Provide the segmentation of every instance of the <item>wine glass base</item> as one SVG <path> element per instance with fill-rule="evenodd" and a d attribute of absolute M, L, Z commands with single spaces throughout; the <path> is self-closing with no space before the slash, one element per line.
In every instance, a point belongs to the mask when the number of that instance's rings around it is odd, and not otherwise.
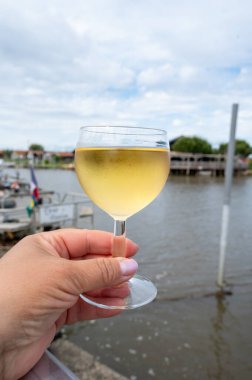
<path fill-rule="evenodd" d="M 149 303 L 154 300 L 157 294 L 157 289 L 153 283 L 144 276 L 136 275 L 128 281 L 129 293 L 126 298 L 108 298 L 102 300 L 105 301 L 101 303 L 97 302 L 95 297 L 91 297 L 81 294 L 80 293 L 80 298 L 91 305 L 104 309 L 113 310 L 121 310 L 134 309 L 145 305 Z"/>

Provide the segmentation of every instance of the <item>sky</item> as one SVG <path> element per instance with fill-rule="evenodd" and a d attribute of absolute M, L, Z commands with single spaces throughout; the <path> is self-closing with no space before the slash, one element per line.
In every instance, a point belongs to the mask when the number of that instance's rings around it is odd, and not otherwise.
<path fill-rule="evenodd" d="M 100 0 L 0 0 L 0 149 L 27 149 L 31 143 L 41 143 L 46 150 L 69 150 L 74 148 L 78 137 L 79 128 L 84 125 L 129 125 L 167 129 L 170 140 L 181 135 L 202 137 L 216 147 L 221 143 L 228 142 L 232 103 L 239 103 L 237 138 L 246 140 L 252 146 L 252 0 L 246 0 Z"/>

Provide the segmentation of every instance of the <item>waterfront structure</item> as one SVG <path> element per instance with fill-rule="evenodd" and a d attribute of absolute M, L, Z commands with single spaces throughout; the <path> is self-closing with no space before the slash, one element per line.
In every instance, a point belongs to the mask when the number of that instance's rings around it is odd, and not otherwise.
<path fill-rule="evenodd" d="M 171 174 L 190 175 L 202 175 L 223 176 L 225 171 L 226 163 L 226 155 L 218 154 L 212 154 L 190 153 L 186 153 L 171 151 Z M 234 174 L 245 171 L 248 169 L 248 162 L 238 156 L 235 156 L 234 161 Z"/>
<path fill-rule="evenodd" d="M 171 151 L 171 174 L 184 175 L 201 175 L 224 176 L 226 161 L 226 155 L 218 154 L 188 153 Z M 21 165 L 28 162 L 33 165 L 42 165 L 47 162 L 50 163 L 57 161 L 61 163 L 63 168 L 74 169 L 73 163 L 74 159 L 74 152 L 64 152 L 34 151 L 24 150 L 22 151 L 13 151 L 10 160 L 9 165 L 14 165 L 14 162 L 21 164 Z M 250 158 L 243 158 L 239 156 L 235 156 L 234 161 L 234 173 L 236 174 L 248 170 Z M 0 151 L 0 160 L 3 156 L 3 151 Z"/>
<path fill-rule="evenodd" d="M 65 164 L 72 163 L 74 159 L 74 155 L 73 151 L 69 152 L 58 152 L 38 150 L 14 150 L 10 152 L 9 161 L 18 164 L 25 164 L 29 163 L 29 164 L 34 166 L 38 165 L 42 165 L 47 162 L 47 163 L 51 163 L 56 161 Z M 0 149 L 0 159 L 4 159 L 4 151 Z"/>
<path fill-rule="evenodd" d="M 85 195 L 81 193 L 68 192 L 63 195 L 50 191 L 46 191 L 40 190 L 40 195 L 43 196 L 43 201 L 36 205 L 33 209 L 28 212 L 26 204 L 27 204 L 30 197 L 30 193 L 24 194 L 13 194 L 8 197 L 8 193 L 3 200 L 13 200 L 14 197 L 22 205 L 16 208 L 16 201 L 10 208 L 1 208 L 1 197 L 0 200 L 0 237 L 13 239 L 16 234 L 23 235 L 45 230 L 51 230 L 67 226 L 78 227 L 82 218 L 89 218 L 91 223 L 90 228 L 94 229 L 94 216 L 92 204 L 89 198 Z"/>

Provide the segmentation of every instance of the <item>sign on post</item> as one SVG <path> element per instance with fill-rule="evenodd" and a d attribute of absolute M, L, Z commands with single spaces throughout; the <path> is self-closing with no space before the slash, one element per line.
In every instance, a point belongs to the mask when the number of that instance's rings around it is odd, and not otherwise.
<path fill-rule="evenodd" d="M 39 214 L 40 224 L 44 225 L 59 222 L 61 222 L 74 219 L 74 204 L 61 204 L 57 205 L 48 205 L 40 207 Z"/>

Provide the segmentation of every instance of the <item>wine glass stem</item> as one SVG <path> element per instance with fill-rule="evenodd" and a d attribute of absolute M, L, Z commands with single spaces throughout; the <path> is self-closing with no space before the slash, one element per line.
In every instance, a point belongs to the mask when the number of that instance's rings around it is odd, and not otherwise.
<path fill-rule="evenodd" d="M 126 255 L 126 221 L 124 220 L 114 220 L 114 235 L 113 242 L 112 255 L 115 257 L 119 256 L 121 257 L 125 257 Z"/>

